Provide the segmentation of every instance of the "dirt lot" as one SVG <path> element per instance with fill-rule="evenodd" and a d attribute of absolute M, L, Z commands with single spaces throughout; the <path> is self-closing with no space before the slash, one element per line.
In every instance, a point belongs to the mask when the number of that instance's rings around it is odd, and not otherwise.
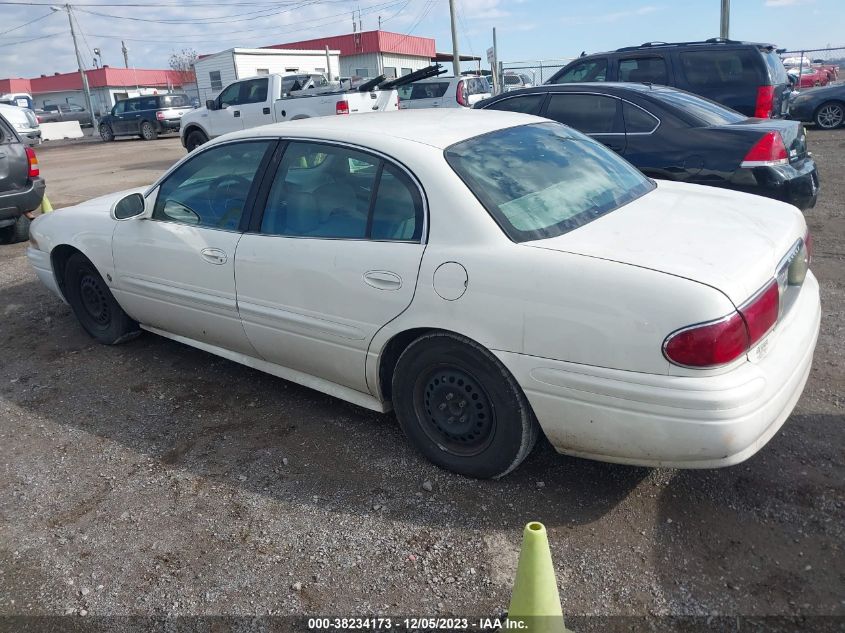
<path fill-rule="evenodd" d="M 542 444 L 520 469 L 502 481 L 473 481 L 443 472 L 425 462 L 408 447 L 391 415 L 379 415 L 150 334 L 118 347 L 100 347 L 85 335 L 68 308 L 39 285 L 25 261 L 23 245 L 0 247 L 0 347 L 0 615 L 66 615 L 55 631 L 101 616 L 146 616 L 308 614 L 493 615 L 506 609 L 524 523 L 538 519 L 547 525 L 569 626 L 577 630 L 680 630 L 667 616 L 698 616 L 686 623 L 706 630 L 736 630 L 736 616 L 786 616 L 797 619 L 790 630 L 840 630 L 845 624 L 843 419 L 845 332 L 845 131 L 809 134 L 822 175 L 820 204 L 807 214 L 816 242 L 815 272 L 822 282 L 824 316 L 812 376 L 792 418 L 765 449 L 741 466 L 713 471 L 652 470 L 610 465 L 559 456 Z M 133 140 L 42 148 L 38 154 L 56 207 L 148 182 L 184 153 L 176 138 L 147 143 Z M 0 629 L 21 630 L 36 620 L 0 619 Z M 303 626 L 284 619 L 271 621 L 280 631 Z M 166 620 L 174 625 L 197 626 L 197 620 Z M 774 630 L 777 620 L 766 620 L 759 630 Z M 627 620 L 596 616 L 639 616 Z"/>

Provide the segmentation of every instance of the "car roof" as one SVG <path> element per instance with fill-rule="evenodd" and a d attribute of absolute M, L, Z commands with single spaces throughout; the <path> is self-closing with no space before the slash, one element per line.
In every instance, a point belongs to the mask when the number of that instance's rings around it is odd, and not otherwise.
<path fill-rule="evenodd" d="M 674 87 L 657 84 L 653 84 L 642 82 L 571 82 L 556 84 L 544 84 L 518 91 L 514 91 L 497 96 L 497 98 L 507 96 L 513 97 L 523 94 L 533 94 L 556 90 L 602 92 L 635 92 L 645 94 L 651 94 L 663 92 L 682 92 Z"/>
<path fill-rule="evenodd" d="M 573 62 L 583 58 L 617 53 L 640 52 L 652 52 L 669 49 L 685 48 L 702 49 L 713 48 L 713 49 L 737 47 L 754 47 L 760 49 L 767 49 L 776 50 L 775 44 L 734 40 L 720 40 L 716 37 L 711 40 L 680 42 L 648 42 L 635 46 L 622 47 L 617 49 L 593 53 L 577 58 Z"/>
<path fill-rule="evenodd" d="M 360 143 L 365 142 L 375 149 L 383 145 L 386 139 L 399 139 L 443 149 L 461 141 L 500 129 L 536 123 L 548 123 L 547 119 L 525 114 L 493 110 L 483 111 L 460 108 L 448 109 L 426 109 L 360 114 L 349 116 L 326 116 L 295 120 L 258 127 L 217 137 L 221 139 L 250 138 L 271 136 L 312 138 Z"/>

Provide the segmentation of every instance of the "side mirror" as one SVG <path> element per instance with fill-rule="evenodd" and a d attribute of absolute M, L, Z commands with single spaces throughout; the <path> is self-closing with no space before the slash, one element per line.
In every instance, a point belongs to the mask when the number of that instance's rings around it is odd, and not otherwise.
<path fill-rule="evenodd" d="M 211 111 L 217 110 L 218 109 L 217 105 L 217 101 L 213 99 L 208 99 L 210 100 L 206 100 L 206 108 Z"/>
<path fill-rule="evenodd" d="M 113 219 L 120 221 L 138 217 L 144 214 L 146 208 L 145 199 L 141 193 L 132 193 L 120 199 L 113 204 L 110 214 Z"/>

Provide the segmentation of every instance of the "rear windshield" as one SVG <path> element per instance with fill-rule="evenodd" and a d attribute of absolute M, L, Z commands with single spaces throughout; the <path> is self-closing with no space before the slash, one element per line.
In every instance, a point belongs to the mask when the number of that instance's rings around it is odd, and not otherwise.
<path fill-rule="evenodd" d="M 693 124 L 702 126 L 730 124 L 746 120 L 746 116 L 736 111 L 702 97 L 682 91 L 666 89 L 652 92 L 650 96 L 655 97 L 682 111 L 682 115 Z"/>
<path fill-rule="evenodd" d="M 780 57 L 773 50 L 762 50 L 761 53 L 766 63 L 768 70 L 770 80 L 773 85 L 784 84 L 788 83 L 788 78 L 786 70 Z"/>
<path fill-rule="evenodd" d="M 190 101 L 187 95 L 166 95 L 162 97 L 162 107 L 190 107 Z"/>
<path fill-rule="evenodd" d="M 514 75 L 504 75 L 504 81 L 505 85 L 518 85 L 522 83 L 522 79 L 518 76 Z"/>
<path fill-rule="evenodd" d="M 759 52 L 755 49 L 748 48 L 721 50 L 709 49 L 681 52 L 680 57 L 683 72 L 689 85 L 694 88 L 707 88 L 732 86 L 747 87 L 755 87 L 762 84 L 768 84 L 768 76 L 764 76 L 762 70 L 759 59 Z"/>
<path fill-rule="evenodd" d="M 446 160 L 510 238 L 517 242 L 554 237 L 566 233 L 622 206 L 652 190 L 655 185 L 631 165 L 603 145 L 561 124 L 549 122 L 502 129 L 455 144 L 445 151 Z"/>
<path fill-rule="evenodd" d="M 399 95 L 402 100 L 411 100 L 433 98 L 440 98 L 445 94 L 449 87 L 449 81 L 444 82 L 436 82 L 414 83 L 399 88 Z"/>

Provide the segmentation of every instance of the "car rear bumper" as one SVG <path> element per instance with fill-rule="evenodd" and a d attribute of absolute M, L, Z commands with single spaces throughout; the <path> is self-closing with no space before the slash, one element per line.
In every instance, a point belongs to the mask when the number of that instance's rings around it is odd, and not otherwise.
<path fill-rule="evenodd" d="M 546 436 L 559 452 L 603 461 L 656 467 L 709 468 L 728 466 L 744 461 L 763 447 L 783 425 L 800 397 L 809 374 L 820 324 L 819 283 L 809 273 L 797 300 L 778 326 L 756 349 L 766 347 L 769 351 L 722 374 L 703 376 L 664 376 L 594 367 L 505 352 L 496 353 L 522 387 Z"/>
<path fill-rule="evenodd" d="M 157 120 L 159 134 L 160 133 L 179 132 L 181 125 L 181 119 L 166 119 L 164 120 Z"/>
<path fill-rule="evenodd" d="M 814 161 L 809 155 L 805 158 L 792 164 L 777 166 L 767 166 L 738 169 L 729 185 L 729 188 L 775 199 L 794 205 L 803 211 L 815 206 L 817 199 L 819 187 L 819 175 Z"/>
<path fill-rule="evenodd" d="M 29 186 L 25 189 L 0 193 L 0 222 L 7 220 L 13 220 L 23 214 L 37 209 L 41 203 L 44 195 L 45 187 L 45 181 L 40 177 L 36 177 L 31 180 Z"/>

